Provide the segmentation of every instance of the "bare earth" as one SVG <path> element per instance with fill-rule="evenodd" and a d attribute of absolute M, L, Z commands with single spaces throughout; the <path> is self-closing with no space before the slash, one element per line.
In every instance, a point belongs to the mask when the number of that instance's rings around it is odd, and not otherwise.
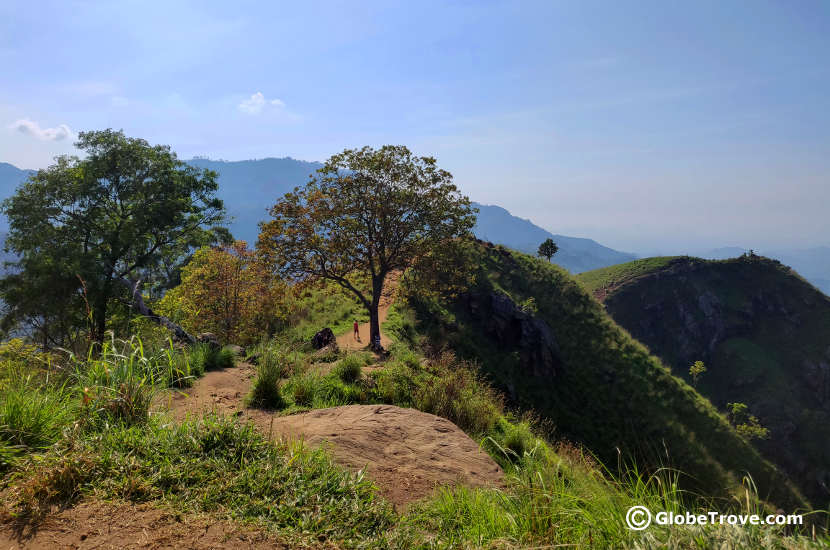
<path fill-rule="evenodd" d="M 352 470 L 366 469 L 369 476 L 378 486 L 382 495 L 399 507 L 430 495 L 437 486 L 461 484 L 469 486 L 500 486 L 503 474 L 499 466 L 471 439 L 449 420 L 413 409 L 406 409 L 388 405 L 352 405 L 311 411 L 307 413 L 275 418 L 273 425 L 273 435 L 302 440 L 314 446 L 327 444 L 338 463 Z"/>
<path fill-rule="evenodd" d="M 0 531 L 0 550 L 23 548 L 33 550 L 82 549 L 187 549 L 287 549 L 291 547 L 266 531 L 204 516 L 192 516 L 180 515 L 145 504 L 111 503 L 93 501 L 80 503 L 72 508 L 52 514 L 34 531 L 29 527 L 19 531 L 14 530 L 6 523 Z M 322 543 L 314 548 L 336 548 L 330 545 Z"/>
<path fill-rule="evenodd" d="M 273 412 L 246 408 L 242 401 L 249 390 L 255 372 L 250 365 L 244 363 L 235 368 L 209 372 L 186 394 L 179 393 L 168 402 L 176 419 L 212 412 L 238 416 L 243 421 L 252 421 L 261 432 L 274 438 L 302 439 L 313 446 L 327 444 L 336 462 L 354 471 L 365 468 L 368 475 L 378 486 L 380 493 L 398 507 L 430 495 L 436 486 L 462 484 L 470 486 L 499 486 L 503 477 L 500 467 L 461 430 L 448 420 L 413 409 L 405 409 L 388 405 L 355 405 L 318 410 L 296 415 L 280 416 Z"/>

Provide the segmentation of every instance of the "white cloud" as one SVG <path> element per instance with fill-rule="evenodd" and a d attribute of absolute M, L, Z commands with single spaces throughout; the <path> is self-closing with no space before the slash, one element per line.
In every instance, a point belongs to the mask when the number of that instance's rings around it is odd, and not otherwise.
<path fill-rule="evenodd" d="M 65 123 L 52 128 L 41 128 L 37 122 L 27 119 L 19 119 L 8 127 L 24 134 L 30 135 L 42 141 L 60 141 L 73 136 L 71 129 Z"/>
<path fill-rule="evenodd" d="M 253 115 L 260 114 L 268 105 L 280 109 L 285 108 L 285 104 L 281 99 L 276 99 L 267 100 L 262 92 L 256 92 L 247 99 L 242 101 L 238 106 L 239 110 L 247 114 Z"/>

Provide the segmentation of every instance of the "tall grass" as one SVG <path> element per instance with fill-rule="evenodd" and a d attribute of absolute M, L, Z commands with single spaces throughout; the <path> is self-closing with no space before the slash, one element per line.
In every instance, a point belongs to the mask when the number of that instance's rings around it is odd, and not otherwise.
<path fill-rule="evenodd" d="M 260 358 L 256 366 L 257 376 L 253 383 L 250 394 L 247 398 L 248 406 L 270 409 L 280 409 L 285 407 L 285 402 L 280 391 L 279 383 L 282 378 L 286 377 L 290 370 L 289 359 L 286 354 L 275 348 L 271 348 L 265 351 Z"/>

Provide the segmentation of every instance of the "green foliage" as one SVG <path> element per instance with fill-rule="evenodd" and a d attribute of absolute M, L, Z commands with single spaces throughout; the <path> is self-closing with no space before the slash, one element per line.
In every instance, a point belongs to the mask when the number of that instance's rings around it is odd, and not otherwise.
<path fill-rule="evenodd" d="M 331 157 L 306 186 L 284 195 L 270 210 L 272 220 L 262 224 L 257 249 L 272 268 L 292 280 L 329 279 L 354 294 L 370 315 L 370 343 L 379 335 L 378 305 L 386 277 L 392 270 L 404 270 L 415 260 L 442 243 L 467 235 L 476 221 L 470 203 L 453 184 L 451 173 L 437 167 L 435 158 L 414 156 L 405 146 L 386 146 L 376 150 L 370 147 L 344 151 Z M 355 277 L 372 282 L 369 294 L 354 283 Z"/>
<path fill-rule="evenodd" d="M 249 406 L 268 409 L 282 409 L 286 405 L 279 388 L 280 380 L 289 373 L 289 361 L 285 354 L 273 349 L 261 356 L 256 367 L 257 375 L 253 383 L 251 392 L 247 399 Z"/>
<path fill-rule="evenodd" d="M 32 379 L 25 379 L 3 389 L 0 404 L 0 445 L 7 449 L 14 447 L 36 450 L 43 449 L 58 441 L 64 428 L 74 420 L 77 409 L 77 401 L 67 387 L 56 387 L 35 384 Z"/>
<path fill-rule="evenodd" d="M 549 238 L 542 242 L 539 246 L 537 253 L 537 255 L 546 258 L 550 262 L 552 258 L 558 251 L 558 247 L 552 239 Z"/>
<path fill-rule="evenodd" d="M 428 370 L 431 375 L 429 383 L 423 379 L 418 381 L 412 400 L 414 406 L 420 410 L 449 419 L 467 433 L 478 435 L 483 435 L 493 429 L 501 413 L 501 399 L 478 376 L 474 367 L 465 363 L 458 363 L 450 354 L 445 354 L 429 364 Z"/>
<path fill-rule="evenodd" d="M 204 343 L 193 346 L 190 351 L 190 363 L 195 375 L 200 377 L 205 371 L 231 368 L 235 366 L 235 357 L 233 352 L 227 347 L 220 348 Z"/>
<path fill-rule="evenodd" d="M 106 130 L 94 132 L 81 132 L 75 146 L 84 153 L 84 158 L 59 156 L 55 164 L 31 176 L 1 208 L 9 220 L 8 249 L 19 256 L 18 269 L 3 279 L 0 294 L 9 308 L 6 318 L 8 324 L 27 323 L 37 331 L 39 340 L 51 345 L 62 345 L 74 330 L 89 328 L 94 341 L 103 343 L 110 308 L 118 297 L 124 296 L 129 279 L 156 275 L 156 282 L 163 283 L 163 273 L 183 260 L 192 246 L 210 242 L 216 235 L 206 228 L 220 221 L 224 215 L 222 202 L 213 196 L 217 189 L 216 174 L 185 165 L 167 146 L 152 146 L 143 140 L 126 137 L 121 131 Z"/>
<path fill-rule="evenodd" d="M 334 368 L 332 372 L 345 383 L 355 383 L 361 376 L 361 370 L 367 363 L 370 358 L 369 354 L 350 354 L 341 360 Z"/>
<path fill-rule="evenodd" d="M 689 369 L 689 373 L 692 379 L 693 384 L 696 388 L 699 378 L 708 370 L 705 366 L 703 361 L 696 361 Z"/>
<path fill-rule="evenodd" d="M 727 417 L 739 433 L 748 440 L 757 439 L 769 439 L 769 430 L 761 425 L 757 417 L 749 413 L 748 407 L 745 403 L 735 402 L 727 404 Z"/>
<path fill-rule="evenodd" d="M 729 499 L 738 489 L 736 482 L 742 472 L 749 471 L 760 487 L 778 506 L 793 509 L 805 506 L 804 499 L 783 474 L 763 459 L 726 421 L 708 401 L 675 376 L 611 320 L 596 301 L 563 269 L 544 261 L 498 247 L 478 247 L 476 284 L 470 291 L 484 296 L 496 292 L 509 296 L 516 305 L 534 297 L 538 311 L 535 317 L 548 325 L 557 342 L 560 365 L 553 377 L 535 377 L 522 362 L 517 350 L 501 348 L 485 329 L 486 318 L 474 317 L 465 301 L 443 302 L 423 300 L 418 295 L 406 294 L 407 301 L 417 314 L 417 326 L 435 348 L 450 347 L 463 359 L 478 362 L 482 371 L 500 391 L 510 392 L 512 402 L 522 410 L 534 410 L 543 421 L 555 422 L 559 436 L 579 442 L 596 451 L 599 459 L 608 464 L 617 464 L 618 453 L 637 462 L 650 473 L 661 467 L 666 455 L 682 474 L 684 488 Z"/>

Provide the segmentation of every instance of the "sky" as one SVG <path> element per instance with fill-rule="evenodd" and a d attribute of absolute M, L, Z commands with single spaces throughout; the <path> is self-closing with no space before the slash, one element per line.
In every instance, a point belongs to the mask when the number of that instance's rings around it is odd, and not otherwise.
<path fill-rule="evenodd" d="M 821 1 L 571 2 L 544 1 L 346 2 L 153 2 L 0 1 L 0 160 L 24 168 L 43 168 L 57 155 L 71 153 L 77 132 L 112 127 L 154 143 L 170 144 L 182 159 L 197 156 L 231 160 L 282 156 L 319 161 L 346 148 L 402 143 L 418 154 L 434 156 L 471 200 L 503 207 L 555 233 L 588 237 L 623 251 L 672 253 L 724 246 L 764 248 L 830 245 L 830 3 Z"/>

